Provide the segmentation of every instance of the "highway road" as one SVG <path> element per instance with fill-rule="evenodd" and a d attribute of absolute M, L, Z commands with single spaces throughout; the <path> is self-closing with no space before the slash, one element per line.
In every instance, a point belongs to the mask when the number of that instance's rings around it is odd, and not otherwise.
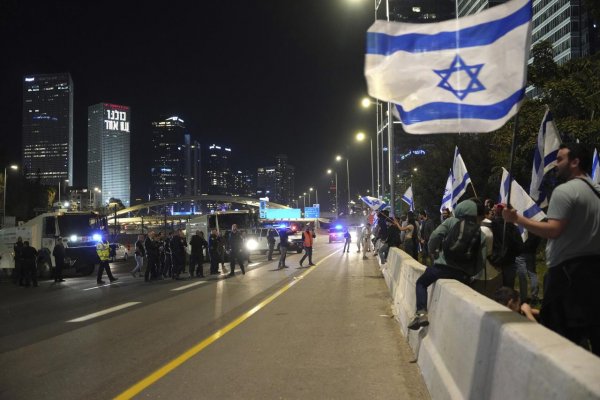
<path fill-rule="evenodd" d="M 148 281 L 130 276 L 133 261 L 111 263 L 118 282 L 98 287 L 93 276 L 69 278 L 63 283 L 42 282 L 38 288 L 22 288 L 5 281 L 0 285 L 0 364 L 3 370 L 0 379 L 0 399 L 38 399 L 187 398 L 192 399 L 247 398 L 397 398 L 400 390 L 405 398 L 429 398 L 416 365 L 409 362 L 412 356 L 390 314 L 388 294 L 375 259 L 362 260 L 362 254 L 340 252 L 342 244 L 317 243 L 314 250 L 316 267 L 299 269 L 300 254 L 288 255 L 288 269 L 276 270 L 277 261 L 268 262 L 265 256 L 255 255 L 244 276 L 239 269 L 235 277 L 215 276 L 202 279 Z"/>

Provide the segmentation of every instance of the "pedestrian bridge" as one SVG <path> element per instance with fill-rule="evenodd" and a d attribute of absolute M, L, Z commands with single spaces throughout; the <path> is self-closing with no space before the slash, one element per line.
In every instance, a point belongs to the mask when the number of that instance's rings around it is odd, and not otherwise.
<path fill-rule="evenodd" d="M 163 215 L 164 206 L 170 205 L 176 203 L 192 203 L 213 202 L 237 204 L 244 206 L 249 206 L 258 208 L 260 204 L 260 200 L 254 198 L 234 196 L 214 195 L 196 195 L 192 196 L 184 196 L 173 198 L 150 201 L 145 203 L 139 204 L 116 211 L 116 216 L 130 215 L 137 216 L 144 211 L 146 215 Z M 279 209 L 290 208 L 287 206 L 272 202 L 266 202 L 266 207 L 274 209 Z"/>

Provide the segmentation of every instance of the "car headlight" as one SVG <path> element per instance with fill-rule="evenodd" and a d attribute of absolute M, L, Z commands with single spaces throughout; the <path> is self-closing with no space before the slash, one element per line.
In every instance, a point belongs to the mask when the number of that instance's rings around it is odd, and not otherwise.
<path fill-rule="evenodd" d="M 78 238 L 77 235 L 71 235 L 69 240 L 72 242 L 76 242 Z"/>
<path fill-rule="evenodd" d="M 247 249 L 253 251 L 251 250 L 256 250 L 258 247 L 258 242 L 254 239 L 250 239 L 246 241 L 246 247 Z"/>

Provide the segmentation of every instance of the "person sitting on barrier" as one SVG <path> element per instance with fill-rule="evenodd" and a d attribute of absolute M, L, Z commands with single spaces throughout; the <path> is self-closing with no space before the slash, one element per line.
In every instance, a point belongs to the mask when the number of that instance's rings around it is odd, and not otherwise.
<path fill-rule="evenodd" d="M 454 279 L 466 284 L 470 283 L 471 277 L 475 275 L 485 266 L 486 258 L 486 239 L 479 226 L 484 216 L 484 207 L 482 202 L 477 199 L 470 199 L 459 203 L 454 211 L 454 217 L 450 217 L 435 229 L 431 236 L 428 246 L 430 250 L 441 249 L 432 267 L 426 269 L 416 282 L 416 300 L 417 310 L 414 318 L 408 325 L 408 329 L 415 330 L 429 325 L 427 311 L 427 288 L 439 279 Z"/>
<path fill-rule="evenodd" d="M 520 295 L 518 291 L 508 287 L 500 287 L 495 293 L 493 297 L 495 301 L 524 316 L 531 321 L 537 322 L 536 316 L 540 315 L 539 314 L 539 310 L 532 308 L 529 304 L 524 302 L 522 303 L 520 299 Z"/>

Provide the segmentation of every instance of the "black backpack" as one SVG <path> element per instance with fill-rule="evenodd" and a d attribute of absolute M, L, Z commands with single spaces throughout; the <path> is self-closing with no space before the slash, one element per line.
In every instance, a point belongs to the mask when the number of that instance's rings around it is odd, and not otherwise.
<path fill-rule="evenodd" d="M 479 224 L 476 221 L 475 217 L 459 218 L 459 221 L 454 224 L 442 242 L 443 255 L 449 267 L 460 270 L 469 276 L 473 276 L 477 274 L 483 266 L 478 266 L 478 260 L 481 243 L 481 232 Z"/>
<path fill-rule="evenodd" d="M 512 265 L 515 261 L 515 257 L 519 255 L 524 250 L 524 245 L 518 230 L 514 224 L 510 223 L 506 223 L 506 235 L 503 234 L 504 226 L 504 221 L 501 219 L 496 219 L 492 221 L 490 228 L 491 228 L 493 235 L 493 247 L 491 253 L 488 257 L 490 263 L 497 268 L 502 268 Z M 505 243 L 503 244 L 503 235 Z"/>

